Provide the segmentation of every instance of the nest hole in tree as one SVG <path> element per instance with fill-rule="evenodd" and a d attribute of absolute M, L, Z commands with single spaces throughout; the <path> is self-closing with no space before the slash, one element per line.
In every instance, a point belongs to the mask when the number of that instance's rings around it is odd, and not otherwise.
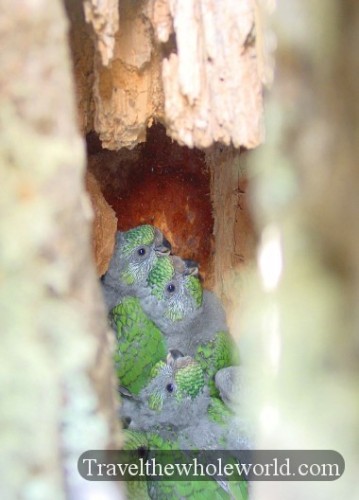
<path fill-rule="evenodd" d="M 195 260 L 200 264 L 200 272 L 206 286 L 211 286 L 213 279 L 213 253 L 214 249 L 213 232 L 213 220 L 210 184 L 210 170 L 206 164 L 204 152 L 179 145 L 168 137 L 164 127 L 155 123 L 147 132 L 147 140 L 132 149 L 123 148 L 118 151 L 103 150 L 97 135 L 93 133 L 87 134 L 88 168 L 95 177 L 107 202 L 113 209 L 117 217 L 117 230 L 124 231 L 141 224 L 151 224 L 159 228 L 171 242 L 174 254 L 179 255 L 183 258 Z"/>
<path fill-rule="evenodd" d="M 176 136 L 170 126 L 166 131 L 165 98 L 161 75 L 163 61 L 176 51 L 176 39 L 173 31 L 166 44 L 158 43 L 154 34 L 154 22 L 147 7 L 149 2 L 120 1 L 119 28 L 115 35 L 113 60 L 106 67 L 100 57 L 99 33 L 94 33 L 93 23 L 86 23 L 82 1 L 64 0 L 69 22 L 69 39 L 72 56 L 79 126 L 87 140 L 88 160 L 87 187 L 95 193 L 95 216 L 93 245 L 99 277 L 106 271 L 112 248 L 116 222 L 113 212 L 106 209 L 108 203 L 117 215 L 117 230 L 126 230 L 139 224 L 150 223 L 160 228 L 172 243 L 174 254 L 198 261 L 205 287 L 215 290 L 225 304 L 237 302 L 238 290 L 234 287 L 236 273 L 253 258 L 256 240 L 247 200 L 247 176 L 240 163 L 240 151 L 228 145 L 214 144 L 205 150 L 193 149 L 181 146 L 167 135 Z M 257 85 L 254 77 L 248 81 L 248 85 Z M 242 61 L 245 65 L 253 60 L 249 58 Z M 146 129 L 147 124 L 154 122 L 153 126 Z M 253 144 L 259 138 L 254 134 Z M 260 110 L 260 99 L 257 104 Z"/>

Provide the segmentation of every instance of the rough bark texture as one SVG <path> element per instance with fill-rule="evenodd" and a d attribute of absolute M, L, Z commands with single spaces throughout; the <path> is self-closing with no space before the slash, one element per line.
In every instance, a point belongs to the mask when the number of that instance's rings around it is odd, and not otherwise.
<path fill-rule="evenodd" d="M 168 0 L 169 8 L 173 22 L 177 45 L 177 53 L 173 53 L 163 61 L 162 74 L 165 102 L 165 117 L 168 133 L 181 144 L 199 147 L 208 147 L 216 141 L 227 145 L 232 144 L 236 147 L 244 146 L 251 149 L 262 141 L 262 88 L 256 56 L 255 35 L 255 13 L 253 0 L 226 0 L 219 2 L 215 0 L 189 0 L 185 2 L 178 0 Z M 169 24 L 164 28 L 162 18 L 159 27 L 154 29 L 162 41 L 166 41 L 169 31 Z"/>
<path fill-rule="evenodd" d="M 256 447 L 260 449 L 335 449 L 343 455 L 346 465 L 343 477 L 337 481 L 309 482 L 253 482 L 253 500 L 265 500 L 314 498 L 318 500 L 355 499 L 359 496 L 357 476 L 359 411 L 358 390 L 359 315 L 358 310 L 359 284 L 359 207 L 358 200 L 359 178 L 357 144 L 359 125 L 358 106 L 359 72 L 356 48 L 359 42 L 359 5 L 355 0 L 344 2 L 313 2 L 309 0 L 295 0 L 280 3 L 272 21 L 277 38 L 276 77 L 266 105 L 268 140 L 266 145 L 259 149 L 251 168 L 255 188 L 252 192 L 256 221 L 260 229 L 260 245 L 258 251 L 258 272 L 247 287 L 240 319 L 242 323 L 242 359 L 251 371 L 256 383 L 253 388 L 252 421 L 256 423 Z"/>
<path fill-rule="evenodd" d="M 220 2 L 209 0 L 179 2 L 172 0 L 147 0 L 140 2 L 121 0 L 119 7 L 119 28 L 116 32 L 116 17 L 111 21 L 116 2 L 84 1 L 86 17 L 94 26 L 94 42 L 96 49 L 93 78 L 84 76 L 88 69 L 86 54 L 82 62 L 81 44 L 88 46 L 90 35 L 79 44 L 80 34 L 85 35 L 84 19 L 79 15 L 75 17 L 70 10 L 79 10 L 79 0 L 66 1 L 73 25 L 72 43 L 77 81 L 79 102 L 89 103 L 88 95 L 92 92 L 91 106 L 82 107 L 86 115 L 82 118 L 84 125 L 92 123 L 92 112 L 94 108 L 94 129 L 100 136 L 103 146 L 108 149 L 132 148 L 146 139 L 146 128 L 155 120 L 163 122 L 170 136 L 184 146 L 205 148 L 216 142 L 252 148 L 262 142 L 262 82 L 266 77 L 263 70 L 260 32 L 256 26 L 259 22 L 254 0 L 225 0 Z"/>
<path fill-rule="evenodd" d="M 96 264 L 97 272 L 98 276 L 102 276 L 107 270 L 113 252 L 115 241 L 115 234 L 117 230 L 117 219 L 114 211 L 106 201 L 101 191 L 99 183 L 91 172 L 86 172 L 86 187 L 91 199 L 94 215 L 92 227 L 92 243 L 93 253 Z"/>
<path fill-rule="evenodd" d="M 117 430 L 111 357 L 106 331 L 105 316 L 90 253 L 90 202 L 84 191 L 84 146 L 75 124 L 74 90 L 70 75 L 69 53 L 67 49 L 65 16 L 60 1 L 25 0 L 21 1 L 3 0 L 0 9 L 0 38 L 2 50 L 0 61 L 0 182 L 2 193 L 0 200 L 0 327 L 2 338 L 0 373 L 0 387 L 1 497 L 6 499 L 25 498 L 47 499 L 88 498 L 96 487 L 79 478 L 76 467 L 78 457 L 84 450 L 111 446 Z M 99 485 L 98 494 L 107 495 L 118 487 Z"/>
<path fill-rule="evenodd" d="M 101 59 L 103 65 L 108 66 L 114 55 L 115 39 L 115 35 L 119 27 L 119 9 L 118 0 L 84 0 L 84 8 L 86 21 L 92 24 L 96 38 L 96 43 Z"/>
<path fill-rule="evenodd" d="M 157 124 L 148 130 L 146 143 L 138 145 L 133 150 L 123 149 L 117 152 L 100 150 L 89 155 L 88 168 L 95 176 L 107 201 L 115 211 L 118 219 L 118 230 L 125 230 L 143 223 L 152 224 L 162 230 L 171 243 L 174 253 L 184 258 L 195 260 L 200 263 L 200 271 L 206 287 L 213 287 L 213 272 L 212 268 L 213 254 L 213 219 L 210 192 L 210 171 L 206 163 L 205 154 L 198 150 L 180 146 L 168 137 L 165 128 Z"/>
<path fill-rule="evenodd" d="M 117 150 L 123 147 L 133 148 L 137 143 L 146 141 L 146 128 L 151 124 L 153 119 L 162 117 L 163 97 L 160 76 L 160 53 L 153 47 L 151 23 L 146 15 L 147 2 L 134 2 L 130 0 L 121 0 L 120 5 L 120 28 L 115 38 L 114 56 L 110 67 L 104 67 L 98 57 L 95 66 L 95 83 L 94 87 L 95 117 L 94 128 L 99 134 L 104 148 Z"/>
<path fill-rule="evenodd" d="M 254 261 L 256 240 L 254 228 L 249 208 L 247 188 L 248 188 L 247 174 L 242 156 L 235 149 L 216 146 L 206 151 L 206 161 L 211 170 L 211 193 L 213 209 L 215 250 L 214 257 L 214 277 L 215 289 L 225 305 L 229 324 L 233 332 L 239 331 L 233 323 L 232 317 L 234 308 L 240 308 L 239 300 L 243 286 L 241 277 L 243 270 L 250 266 Z"/>
<path fill-rule="evenodd" d="M 89 33 L 80 14 L 78 2 L 67 2 L 72 28 L 71 40 L 74 58 L 80 116 L 89 113 L 88 118 L 81 118 L 84 131 L 88 131 L 94 115 L 94 129 L 98 132 L 103 146 L 109 149 L 134 148 L 138 142 L 146 140 L 146 129 L 153 119 L 162 120 L 166 125 L 167 133 L 181 144 L 204 147 L 216 141 L 252 148 L 262 140 L 261 116 L 262 112 L 262 81 L 270 79 L 270 74 L 264 62 L 260 15 L 253 0 L 237 2 L 230 0 L 219 3 L 209 1 L 197 2 L 188 1 L 180 8 L 176 2 L 167 0 L 150 0 L 139 2 L 124 0 L 120 4 L 120 28 L 116 34 L 113 61 L 105 68 L 99 55 L 101 41 L 95 42 L 98 54 L 94 58 L 94 80 L 83 70 L 90 71 Z M 237 154 L 230 150 L 220 155 L 216 149 L 206 155 L 212 172 L 212 197 L 216 222 L 215 237 L 218 249 L 226 248 L 229 252 L 216 251 L 215 258 L 216 289 L 230 305 L 233 301 L 232 281 L 223 277 L 229 267 L 249 261 L 253 253 L 254 239 L 249 213 L 243 201 L 246 197 L 246 182 L 244 174 L 238 174 Z M 161 208 L 161 197 L 152 201 Z M 109 14 L 104 3 L 103 17 Z M 153 215 L 150 208 L 146 219 Z M 133 222 L 138 225 L 143 219 Z"/>
<path fill-rule="evenodd" d="M 69 39 L 72 56 L 72 63 L 74 75 L 79 127 L 81 131 L 85 134 L 94 129 L 94 116 L 95 108 L 93 100 L 94 70 L 95 50 L 93 40 L 91 36 L 91 26 L 85 22 L 83 3 L 79 0 L 64 0 L 67 15 L 70 21 Z"/>

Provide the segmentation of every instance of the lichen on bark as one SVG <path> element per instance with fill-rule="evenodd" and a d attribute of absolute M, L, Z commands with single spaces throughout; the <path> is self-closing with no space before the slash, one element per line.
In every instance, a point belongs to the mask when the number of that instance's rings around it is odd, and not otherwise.
<path fill-rule="evenodd" d="M 0 436 L 2 458 L 1 475 L 1 491 L 4 498 L 62 499 L 67 495 L 80 496 L 86 485 L 79 479 L 76 468 L 77 457 L 86 449 L 107 447 L 113 444 L 117 431 L 111 355 L 104 310 L 90 253 L 90 204 L 84 189 L 85 154 L 83 141 L 76 126 L 74 94 L 66 36 L 67 24 L 61 1 L 52 2 L 25 0 L 14 9 L 14 2 L 6 0 L 0 6 L 0 37 L 2 49 L 0 64 L 0 181 L 2 192 L 0 200 L 0 326 L 2 337 L 0 372 L 1 401 Z"/>

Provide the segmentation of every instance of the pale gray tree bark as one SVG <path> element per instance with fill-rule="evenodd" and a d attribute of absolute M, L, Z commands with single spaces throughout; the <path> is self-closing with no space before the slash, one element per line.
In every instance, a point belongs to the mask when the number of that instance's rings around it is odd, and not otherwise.
<path fill-rule="evenodd" d="M 1 342 L 0 383 L 0 497 L 6 499 L 24 498 L 37 499 L 87 498 L 92 485 L 79 478 L 76 468 L 77 459 L 84 450 L 117 446 L 117 424 L 111 356 L 104 311 L 97 282 L 90 246 L 90 224 L 92 213 L 84 187 L 85 149 L 77 127 L 74 94 L 67 37 L 68 26 L 61 1 L 28 0 L 22 1 L 3 0 L 0 7 L 0 190 L 0 320 Z M 119 498 L 118 490 L 113 485 L 100 488 L 106 498 Z"/>
<path fill-rule="evenodd" d="M 356 51 L 359 39 L 359 7 L 356 1 L 313 2 L 309 0 L 294 0 L 290 2 L 279 2 L 271 18 L 270 40 L 275 41 L 275 78 L 266 100 L 266 119 L 267 141 L 250 163 L 249 170 L 252 174 L 252 204 L 260 234 L 258 253 L 258 271 L 249 282 L 238 321 L 242 326 L 242 359 L 253 373 L 252 419 L 256 424 L 256 446 L 260 449 L 335 449 L 343 455 L 346 465 L 343 477 L 336 481 L 308 482 L 259 482 L 252 485 L 253 500 L 265 500 L 314 498 L 318 500 L 358 498 L 357 470 L 358 456 L 358 343 L 359 245 L 358 94 L 358 59 Z"/>

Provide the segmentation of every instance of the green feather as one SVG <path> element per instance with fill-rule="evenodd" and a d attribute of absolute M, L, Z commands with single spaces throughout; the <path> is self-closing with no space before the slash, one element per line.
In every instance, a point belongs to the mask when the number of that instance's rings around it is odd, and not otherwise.
<path fill-rule="evenodd" d="M 161 393 L 157 391 L 156 392 L 150 395 L 148 402 L 149 408 L 155 411 L 161 411 L 163 404 L 163 398 Z"/>
<path fill-rule="evenodd" d="M 157 500 L 171 500 L 175 498 L 201 500 L 227 500 L 231 499 L 244 500 L 248 500 L 248 491 L 246 481 L 236 481 L 228 482 L 229 494 L 213 478 L 206 481 L 198 481 L 184 480 L 180 481 L 170 480 L 155 481 L 148 477 L 146 482 L 142 481 L 134 481 L 127 484 L 130 497 L 136 500 L 141 498 L 139 495 L 143 494 L 143 499 L 151 498 Z M 188 463 L 188 456 L 179 449 L 177 441 L 164 439 L 156 433 L 147 433 L 132 431 L 124 431 L 126 438 L 126 444 L 125 449 L 138 449 L 141 447 L 149 450 L 149 458 L 151 457 L 151 453 L 157 450 L 166 451 L 171 451 L 171 463 L 175 464 Z M 163 468 L 168 462 L 168 455 L 156 454 L 157 471 L 161 465 Z"/>
<path fill-rule="evenodd" d="M 203 289 L 199 279 L 197 277 L 193 276 L 188 276 L 186 280 L 186 285 L 189 290 L 191 295 L 194 299 L 197 307 L 198 308 L 201 306 L 203 298 Z"/>
<path fill-rule="evenodd" d="M 154 242 L 155 236 L 155 228 L 150 225 L 143 225 L 129 230 L 124 233 L 124 243 L 121 249 L 121 254 L 125 257 L 129 256 L 137 246 L 144 245 L 150 245 Z"/>
<path fill-rule="evenodd" d="M 174 377 L 177 387 L 176 398 L 180 400 L 187 396 L 196 397 L 202 390 L 204 386 L 204 378 L 203 371 L 199 363 L 192 360 L 189 363 L 177 370 L 176 369 Z"/>
<path fill-rule="evenodd" d="M 229 420 L 227 419 L 233 416 L 232 411 L 225 405 L 221 399 L 212 396 L 208 410 L 208 414 L 211 419 L 212 420 L 220 424 L 224 424 Z"/>
<path fill-rule="evenodd" d="M 238 364 L 237 348 L 229 333 L 225 331 L 217 332 L 213 340 L 205 344 L 199 346 L 195 355 L 195 358 L 199 363 L 205 374 L 210 391 L 210 396 L 217 396 L 220 394 L 215 386 L 214 379 L 216 372 L 222 368 Z"/>
<path fill-rule="evenodd" d="M 148 284 L 151 288 L 151 292 L 155 297 L 159 299 L 163 298 L 163 294 L 165 285 L 171 280 L 174 275 L 175 271 L 171 258 L 167 256 L 162 257 L 157 259 L 155 264 L 150 271 L 148 275 Z"/>
<path fill-rule="evenodd" d="M 166 365 L 166 363 L 162 360 L 160 361 L 154 365 L 151 371 L 150 375 L 152 379 L 156 377 L 159 373 Z"/>
<path fill-rule="evenodd" d="M 123 448 L 125 450 L 129 450 L 148 449 L 149 445 L 147 438 L 145 433 L 136 431 L 128 430 L 123 430 L 124 443 Z M 141 480 L 135 480 L 126 482 L 127 498 L 135 500 L 149 500 L 150 498 L 148 491 L 147 482 L 146 478 Z M 134 460 L 134 463 L 138 462 L 138 460 Z"/>
<path fill-rule="evenodd" d="M 138 394 L 142 388 L 146 386 L 151 377 L 151 372 L 154 365 L 166 356 L 167 348 L 165 340 L 161 332 L 148 317 L 144 313 L 137 298 L 133 297 L 125 297 L 117 306 L 113 308 L 110 314 L 112 320 L 116 327 L 117 335 L 117 345 L 115 355 L 115 360 L 117 373 L 120 383 L 133 393 Z"/>
<path fill-rule="evenodd" d="M 133 450 L 137 449 L 141 447 L 148 448 L 148 441 L 145 433 L 143 432 L 136 431 L 127 429 L 123 429 L 123 436 L 124 440 L 123 449 L 126 450 Z"/>
<path fill-rule="evenodd" d="M 227 481 L 225 490 L 222 484 L 211 478 L 205 481 L 195 481 L 190 479 L 181 481 L 175 480 L 167 480 L 157 481 L 147 477 L 148 493 L 151 499 L 164 500 L 175 498 L 204 500 L 211 499 L 228 499 L 248 500 L 248 492 L 246 483 L 239 477 L 232 481 Z M 175 384 L 182 397 L 190 395 L 194 398 L 203 390 L 204 381 L 202 369 L 196 361 L 189 357 L 183 357 L 167 363 L 158 363 L 152 371 L 158 377 L 162 377 L 161 369 L 170 374 L 172 368 Z M 189 456 L 186 452 L 179 449 L 179 443 L 177 437 L 177 431 L 171 431 L 170 421 L 167 426 L 163 425 L 161 431 L 168 433 L 165 438 L 154 432 L 149 432 L 145 434 L 148 447 L 149 459 L 154 456 L 156 457 L 157 470 L 167 464 L 169 459 L 171 464 L 186 464 L 194 455 Z M 220 399 L 211 398 L 208 410 L 208 417 L 224 429 L 219 435 L 218 446 L 226 450 L 226 442 L 228 425 L 232 425 L 231 419 L 233 415 Z M 164 401 L 158 389 L 149 397 L 154 401 Z M 142 434 L 139 439 L 133 441 L 135 447 L 144 442 Z M 154 454 L 155 450 L 171 451 L 171 454 Z M 227 463 L 235 463 L 235 458 L 231 457 Z M 197 453 L 193 447 L 193 454 Z M 150 407 L 156 406 L 150 403 Z M 200 457 L 201 451 L 198 451 Z"/>
<path fill-rule="evenodd" d="M 184 315 L 183 309 L 179 309 L 177 308 L 173 305 L 172 307 L 168 308 L 166 312 L 165 311 L 165 316 L 169 319 L 174 323 L 183 319 Z"/>
<path fill-rule="evenodd" d="M 120 274 L 120 278 L 123 283 L 127 285 L 132 285 L 134 284 L 136 280 L 136 276 L 132 271 L 132 270 L 127 267 L 127 268 L 123 270 Z"/>

